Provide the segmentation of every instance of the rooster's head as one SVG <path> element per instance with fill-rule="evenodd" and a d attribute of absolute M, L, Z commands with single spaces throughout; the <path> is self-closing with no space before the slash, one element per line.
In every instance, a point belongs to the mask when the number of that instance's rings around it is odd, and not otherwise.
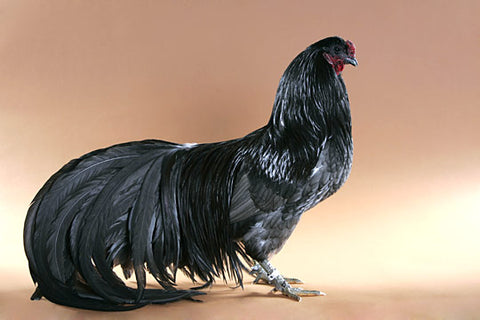
<path fill-rule="evenodd" d="M 331 37 L 323 40 L 315 44 L 321 50 L 326 61 L 332 66 L 338 76 L 343 70 L 345 64 L 350 64 L 354 66 L 359 65 L 355 57 L 355 47 L 353 42 L 337 37 Z"/>

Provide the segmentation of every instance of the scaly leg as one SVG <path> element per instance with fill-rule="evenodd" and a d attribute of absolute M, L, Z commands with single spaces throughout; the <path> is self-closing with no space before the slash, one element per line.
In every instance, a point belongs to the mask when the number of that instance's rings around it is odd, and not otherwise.
<path fill-rule="evenodd" d="M 271 264 L 268 260 L 263 260 L 258 263 L 261 267 L 266 275 L 267 281 L 275 287 L 272 291 L 279 291 L 288 297 L 293 299 L 297 301 L 301 301 L 301 296 L 312 296 L 327 295 L 321 291 L 313 290 L 304 290 L 300 288 L 296 288 L 291 286 L 285 279 Z"/>
<path fill-rule="evenodd" d="M 255 265 L 254 265 L 249 273 L 254 276 L 255 276 L 255 278 L 253 282 L 255 284 L 267 284 L 272 285 L 272 282 L 270 281 L 266 272 L 263 268 L 259 263 L 255 261 Z M 286 282 L 290 284 L 303 284 L 303 283 L 300 279 L 283 277 Z"/>

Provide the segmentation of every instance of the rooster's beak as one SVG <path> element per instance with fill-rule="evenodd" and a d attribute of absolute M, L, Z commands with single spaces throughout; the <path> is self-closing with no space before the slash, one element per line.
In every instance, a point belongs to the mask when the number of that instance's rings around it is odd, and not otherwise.
<path fill-rule="evenodd" d="M 356 67 L 357 65 L 358 67 L 358 63 L 355 57 L 348 57 L 344 59 L 344 63 L 350 64 Z"/>

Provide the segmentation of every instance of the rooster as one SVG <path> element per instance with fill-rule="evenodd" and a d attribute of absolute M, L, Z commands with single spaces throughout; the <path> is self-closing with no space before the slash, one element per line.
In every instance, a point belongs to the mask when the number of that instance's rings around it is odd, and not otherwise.
<path fill-rule="evenodd" d="M 37 285 L 32 301 L 43 297 L 57 304 L 95 310 L 129 310 L 149 304 L 160 304 L 183 299 L 193 300 L 218 278 L 234 280 L 239 286 L 243 286 L 243 270 L 250 266 L 256 283 L 263 281 L 273 286 L 275 290 L 298 301 L 304 296 L 324 294 L 319 291 L 302 289 L 291 285 L 297 280 L 283 277 L 269 262 L 270 257 L 279 251 L 291 234 L 303 213 L 331 195 L 345 182 L 351 169 L 353 150 L 349 101 L 341 74 L 346 63 L 357 67 L 354 44 L 337 37 L 329 37 L 310 45 L 291 62 L 281 78 L 270 119 L 266 125 L 242 138 L 223 142 L 200 144 L 179 144 L 158 140 L 147 140 L 120 144 L 91 152 L 66 164 L 45 183 L 31 203 L 24 226 L 24 244 L 32 279 Z M 177 270 L 183 271 L 193 282 L 202 281 L 204 285 L 187 290 L 174 289 Z M 112 268 L 120 265 L 125 277 L 135 276 L 136 288 L 127 286 Z M 146 288 L 146 271 L 157 280 L 163 289 Z"/>

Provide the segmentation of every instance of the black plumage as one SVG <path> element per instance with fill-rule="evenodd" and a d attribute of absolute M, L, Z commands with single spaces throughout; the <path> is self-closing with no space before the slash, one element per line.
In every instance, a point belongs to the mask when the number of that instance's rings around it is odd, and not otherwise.
<path fill-rule="evenodd" d="M 202 280 L 207 286 L 217 277 L 233 279 L 242 286 L 244 262 L 248 264 L 258 261 L 268 281 L 285 294 L 298 299 L 302 292 L 291 288 L 268 262 L 269 258 L 281 248 L 295 227 L 302 213 L 332 194 L 344 183 L 350 171 L 353 151 L 348 97 L 341 74 L 345 63 L 356 65 L 355 49 L 352 43 L 337 37 L 331 37 L 312 44 L 292 61 L 281 78 L 271 117 L 267 125 L 240 139 L 210 144 L 177 144 L 156 140 L 125 143 L 94 151 L 69 162 L 49 179 L 34 198 L 25 221 L 24 242 L 32 277 L 38 287 L 31 299 L 38 299 L 43 296 L 53 302 L 64 305 L 97 310 L 127 310 L 154 303 L 164 303 L 181 299 L 192 299 L 203 292 L 195 290 L 178 290 L 174 288 L 177 269 L 183 271 L 194 281 Z M 126 277 L 135 275 L 137 288 L 128 287 L 111 269 L 120 264 Z M 164 289 L 146 289 L 146 271 L 150 272 Z"/>

